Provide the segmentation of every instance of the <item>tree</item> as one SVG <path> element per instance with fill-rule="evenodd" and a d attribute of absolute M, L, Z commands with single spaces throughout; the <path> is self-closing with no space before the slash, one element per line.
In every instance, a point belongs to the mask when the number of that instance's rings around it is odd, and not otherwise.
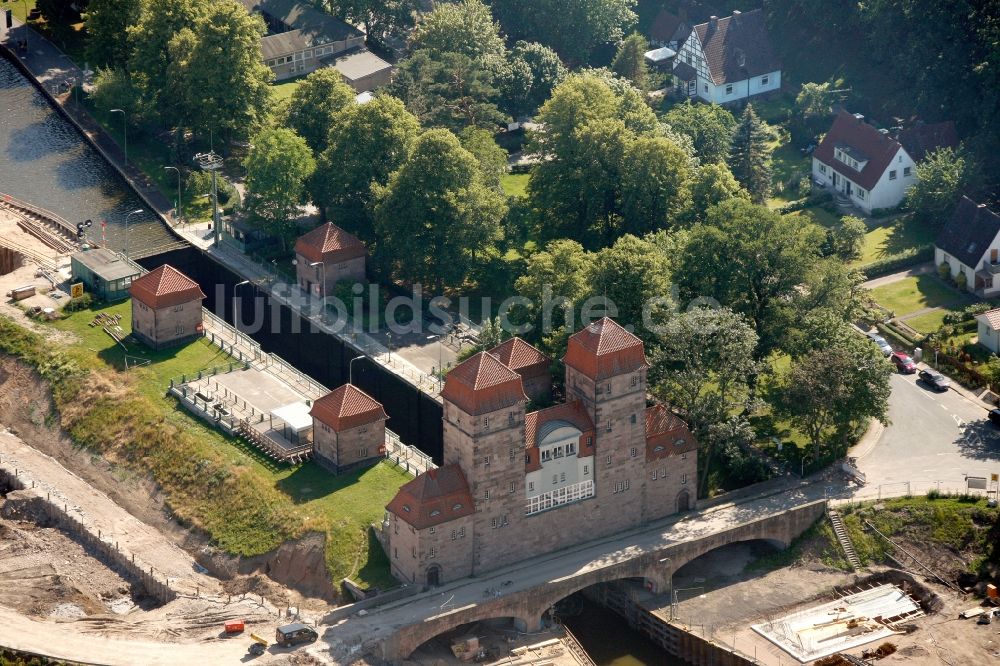
<path fill-rule="evenodd" d="M 749 201 L 749 195 L 736 180 L 725 163 L 713 163 L 700 166 L 694 173 L 691 185 L 691 202 L 689 218 L 693 221 L 702 221 L 711 207 L 733 199 L 741 199 Z"/>
<path fill-rule="evenodd" d="M 360 24 L 364 26 L 367 39 L 385 45 L 388 38 L 397 35 L 403 35 L 413 24 L 413 18 L 418 8 L 416 0 L 322 0 L 322 4 L 327 6 L 332 14 L 341 18 L 351 24 Z"/>
<path fill-rule="evenodd" d="M 493 10 L 507 34 L 512 38 L 539 42 L 552 48 L 568 61 L 584 62 L 594 48 L 602 44 L 616 43 L 624 37 L 625 33 L 636 21 L 635 0 L 493 0 Z"/>
<path fill-rule="evenodd" d="M 36 7 L 45 19 L 47 24 L 52 27 L 61 26 L 67 23 L 78 14 L 75 3 L 71 0 L 36 0 Z"/>
<path fill-rule="evenodd" d="M 970 169 L 963 151 L 947 147 L 929 153 L 916 167 L 917 182 L 908 190 L 906 197 L 906 206 L 912 211 L 917 221 L 939 228 L 949 219 L 964 189 L 968 186 L 970 179 Z"/>
<path fill-rule="evenodd" d="M 167 44 L 170 57 L 167 93 L 175 96 L 174 112 L 170 117 L 179 127 L 198 127 L 224 137 L 248 137 L 263 127 L 271 94 L 269 84 L 274 75 L 261 59 L 260 40 L 266 31 L 263 21 L 258 15 L 248 13 L 243 5 L 235 0 L 214 0 L 192 29 L 183 29 Z"/>
<path fill-rule="evenodd" d="M 756 358 L 757 335 L 747 318 L 727 308 L 696 307 L 673 316 L 658 333 L 650 370 L 650 378 L 654 394 L 680 411 L 700 443 L 699 460 L 699 488 L 702 495 L 707 492 L 708 473 L 717 448 L 731 438 L 723 436 L 742 429 L 732 427 L 732 414 L 746 411 L 750 397 L 748 389 L 750 379 L 759 373 L 760 363 Z"/>
<path fill-rule="evenodd" d="M 768 146 L 769 135 L 764 123 L 758 118 L 751 104 L 747 105 L 733 134 L 728 163 L 734 177 L 748 192 L 754 202 L 760 204 L 765 202 L 771 191 L 771 152 Z"/>
<path fill-rule="evenodd" d="M 762 359 L 781 346 L 791 324 L 801 313 L 794 307 L 794 300 L 818 259 L 823 233 L 814 225 L 804 225 L 799 221 L 741 199 L 733 199 L 709 209 L 705 221 L 692 229 L 675 276 L 684 300 L 689 301 L 699 297 L 710 297 L 744 315 L 751 321 L 759 337 L 758 358 Z"/>
<path fill-rule="evenodd" d="M 864 246 L 867 227 L 862 219 L 855 216 L 843 216 L 839 224 L 829 229 L 827 233 L 827 243 L 830 253 L 846 262 L 851 262 L 861 258 Z"/>
<path fill-rule="evenodd" d="M 886 425 L 892 367 L 875 347 L 866 340 L 846 330 L 842 337 L 833 344 L 810 352 L 799 358 L 793 359 L 791 367 L 776 388 L 774 406 L 780 416 L 789 420 L 808 437 L 813 449 L 813 459 L 819 461 L 824 439 L 836 433 L 832 458 L 842 455 L 847 451 L 849 427 L 862 423 L 868 419 L 877 419 Z"/>
<path fill-rule="evenodd" d="M 687 99 L 684 103 L 673 106 L 664 116 L 664 121 L 673 129 L 691 138 L 696 153 L 702 164 L 725 162 L 728 155 L 737 121 L 727 109 L 716 104 L 695 104 Z"/>
<path fill-rule="evenodd" d="M 601 249 L 589 265 L 586 282 L 590 287 L 590 296 L 607 298 L 608 306 L 614 308 L 617 313 L 616 318 L 649 343 L 655 339 L 647 326 L 651 327 L 663 321 L 666 313 L 673 305 L 670 290 L 670 274 L 668 261 L 655 243 L 630 235 L 623 235 L 612 246 Z"/>
<path fill-rule="evenodd" d="M 585 299 L 590 290 L 587 273 L 588 267 L 593 262 L 593 255 L 587 252 L 578 242 L 566 238 L 549 242 L 543 250 L 531 255 L 527 261 L 524 273 L 516 280 L 514 289 L 531 303 L 514 317 L 518 324 L 531 323 L 537 331 L 546 334 L 559 329 L 566 330 L 574 327 L 576 322 L 576 310 Z"/>
<path fill-rule="evenodd" d="M 247 194 L 245 202 L 245 208 L 251 220 L 269 232 L 280 238 L 284 246 L 294 237 L 297 229 L 295 222 L 299 205 L 305 200 L 305 184 L 315 168 L 315 162 L 310 149 L 304 139 L 288 128 L 272 128 L 263 131 L 252 139 L 253 146 L 244 161 Z"/>
<path fill-rule="evenodd" d="M 827 117 L 831 112 L 830 95 L 829 90 L 830 86 L 829 82 L 819 83 L 808 82 L 802 84 L 795 101 L 795 111 L 805 120 L 820 117 Z"/>
<path fill-rule="evenodd" d="M 127 63 L 130 55 L 130 47 L 127 36 L 128 28 L 136 24 L 140 16 L 142 3 L 135 0 L 91 0 L 84 16 L 86 31 L 86 57 L 89 64 L 94 68 L 103 66 L 122 67 Z"/>
<path fill-rule="evenodd" d="M 634 32 L 625 39 L 619 47 L 615 57 L 612 62 L 611 69 L 618 75 L 629 80 L 640 90 L 647 89 L 648 69 L 644 55 L 648 48 L 648 40 L 639 33 Z"/>
<path fill-rule="evenodd" d="M 480 0 L 462 0 L 454 3 L 438 3 L 433 11 L 425 15 L 422 21 L 413 32 L 411 47 L 413 51 L 424 49 L 435 58 L 449 52 L 461 54 L 473 60 L 481 62 L 491 57 L 504 58 L 506 51 L 503 40 L 499 31 L 499 25 L 495 23 L 488 7 Z"/>
<path fill-rule="evenodd" d="M 457 131 L 468 126 L 494 128 L 506 122 L 507 118 L 493 101 L 498 91 L 493 87 L 491 74 L 476 61 L 460 53 L 445 52 L 438 55 L 422 50 L 413 53 L 400 67 L 388 91 L 403 100 L 409 110 L 425 125 L 448 128 Z"/>
<path fill-rule="evenodd" d="M 501 179 L 507 170 L 507 152 L 498 145 L 494 139 L 492 133 L 486 130 L 469 127 L 461 133 L 460 140 L 463 147 L 476 157 L 483 179 L 484 184 L 503 194 Z"/>
<path fill-rule="evenodd" d="M 691 171 L 687 154 L 667 139 L 660 137 L 641 137 L 626 148 L 621 186 L 623 229 L 626 233 L 641 235 L 675 223 L 690 204 Z"/>
<path fill-rule="evenodd" d="M 373 185 L 385 186 L 388 182 L 390 175 L 403 164 L 413 141 L 420 131 L 419 121 L 406 110 L 401 101 L 388 95 L 379 95 L 366 104 L 349 106 L 337 115 L 330 129 L 327 148 L 319 158 L 315 174 L 310 183 L 310 190 L 317 205 L 331 208 L 338 225 L 355 234 L 370 246 L 375 240 L 371 216 L 373 197 Z"/>
<path fill-rule="evenodd" d="M 487 67 L 491 67 L 495 83 L 498 89 L 501 108 L 515 118 L 532 113 L 549 98 L 554 88 L 566 75 L 566 70 L 555 51 L 541 44 L 518 41 L 505 60 L 495 59 L 487 63 Z"/>
<path fill-rule="evenodd" d="M 395 277 L 406 281 L 434 284 L 438 289 L 461 286 L 472 265 L 495 243 L 506 208 L 504 197 L 486 185 L 476 157 L 462 147 L 456 137 L 448 130 L 436 129 L 427 131 L 416 139 L 406 161 L 391 176 L 386 187 L 373 186 L 376 199 L 374 214 L 376 232 L 380 239 L 379 250 L 391 266 Z"/>
<path fill-rule="evenodd" d="M 317 157 L 327 148 L 330 129 L 334 123 L 335 117 L 345 109 L 355 104 L 356 92 L 345 83 L 338 71 L 332 68 L 322 68 L 311 73 L 299 84 L 291 95 L 286 122 L 287 126 L 294 130 L 305 140 Z"/>

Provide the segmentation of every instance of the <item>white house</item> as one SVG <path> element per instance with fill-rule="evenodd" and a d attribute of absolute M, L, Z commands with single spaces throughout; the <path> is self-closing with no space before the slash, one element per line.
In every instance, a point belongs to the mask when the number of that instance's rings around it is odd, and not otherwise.
<path fill-rule="evenodd" d="M 1000 216 L 982 204 L 978 204 L 963 195 L 951 218 L 941 230 L 935 242 L 935 265 L 946 263 L 950 266 L 952 277 L 963 273 L 967 289 L 983 296 L 991 296 L 1000 293 Z"/>
<path fill-rule="evenodd" d="M 682 94 L 709 102 L 723 104 L 731 103 L 779 90 L 781 86 L 781 65 L 771 47 L 762 11 L 757 9 L 749 12 L 734 11 L 732 16 L 724 18 L 710 17 L 709 21 L 695 26 L 680 46 L 674 65 L 673 73 Z"/>
<path fill-rule="evenodd" d="M 989 350 L 994 353 L 1000 353 L 1000 307 L 986 312 L 976 316 L 978 324 L 978 342 Z"/>

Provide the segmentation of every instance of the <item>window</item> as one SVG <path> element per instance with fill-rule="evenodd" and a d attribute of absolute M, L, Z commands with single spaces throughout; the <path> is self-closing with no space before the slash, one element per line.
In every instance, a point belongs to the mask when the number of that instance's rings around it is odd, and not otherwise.
<path fill-rule="evenodd" d="M 683 438 L 682 438 L 675 440 L 674 444 L 678 447 L 684 446 L 686 442 Z"/>
<path fill-rule="evenodd" d="M 560 482 L 565 482 L 566 478 L 566 476 L 565 472 L 561 472 L 563 473 L 560 473 Z"/>
<path fill-rule="evenodd" d="M 631 379 L 631 386 L 633 387 L 637 386 L 638 381 L 638 377 L 636 376 L 632 376 Z"/>
<path fill-rule="evenodd" d="M 593 437 L 588 437 L 587 440 L 587 444 L 588 446 L 592 446 L 593 444 Z"/>
<path fill-rule="evenodd" d="M 411 554 L 413 558 L 416 558 L 417 556 L 415 547 L 414 546 L 411 550 Z"/>
<path fill-rule="evenodd" d="M 175 326 L 175 331 L 178 335 L 183 333 L 183 326 L 179 324 Z"/>
<path fill-rule="evenodd" d="M 312 58 L 313 54 L 312 50 L 306 50 L 304 54 L 304 57 L 308 59 L 308 58 Z"/>
<path fill-rule="evenodd" d="M 687 460 L 687 453 L 685 452 L 686 453 L 682 453 L 681 459 L 683 460 Z"/>
<path fill-rule="evenodd" d="M 490 492 L 488 489 L 484 491 L 484 498 L 485 500 L 489 500 L 490 498 Z"/>
<path fill-rule="evenodd" d="M 432 559 L 436 557 L 436 548 L 432 547 L 429 550 L 428 559 Z"/>
<path fill-rule="evenodd" d="M 490 464 L 490 456 L 488 455 L 484 457 L 483 462 L 484 466 L 489 466 Z"/>
<path fill-rule="evenodd" d="M 608 465 L 611 465 L 612 463 L 612 455 L 608 455 L 606 460 Z"/>
<path fill-rule="evenodd" d="M 454 530 L 454 528 L 451 532 L 451 540 L 456 540 L 457 538 L 457 530 Z"/>
<path fill-rule="evenodd" d="M 398 534 L 398 522 L 395 522 L 394 520 L 394 533 L 397 534 Z"/>
<path fill-rule="evenodd" d="M 465 534 L 465 528 L 463 527 L 462 526 L 459 530 L 459 538 L 464 538 Z"/>
<path fill-rule="evenodd" d="M 368 453 L 368 449 L 364 447 L 363 447 L 359 449 L 359 457 L 363 458 L 367 457 Z"/>
<path fill-rule="evenodd" d="M 514 494 L 516 490 L 516 483 L 513 481 L 511 481 L 509 487 L 509 493 Z"/>
<path fill-rule="evenodd" d="M 895 170 L 890 170 L 889 173 L 889 180 L 896 180 L 897 178 L 897 171 Z"/>
<path fill-rule="evenodd" d="M 858 197 L 861 201 L 865 199 L 866 191 L 860 188 L 858 188 L 857 193 Z"/>
<path fill-rule="evenodd" d="M 606 425 L 606 431 L 611 432 L 612 430 L 612 423 L 611 419 L 608 419 Z"/>
<path fill-rule="evenodd" d="M 703 87 L 704 92 L 707 93 L 709 89 L 707 84 L 704 84 Z"/>
<path fill-rule="evenodd" d="M 761 86 L 765 86 L 769 84 L 769 77 L 770 76 L 766 75 L 761 77 Z"/>
<path fill-rule="evenodd" d="M 731 84 L 727 84 L 725 90 L 725 94 L 730 96 L 733 92 L 733 85 Z"/>
<path fill-rule="evenodd" d="M 554 485 L 558 483 L 558 475 L 554 474 L 552 477 L 552 484 Z"/>
<path fill-rule="evenodd" d="M 825 164 L 820 164 L 819 167 L 819 172 L 825 174 L 827 173 L 827 168 Z"/>
<path fill-rule="evenodd" d="M 632 424 L 636 424 L 637 420 L 637 418 L 636 414 L 632 414 L 631 416 L 630 414 L 630 423 Z"/>
<path fill-rule="evenodd" d="M 611 383 L 608 383 L 606 386 L 606 394 L 609 395 L 610 395 L 612 391 L 612 387 Z"/>
<path fill-rule="evenodd" d="M 499 528 L 498 527 L 498 519 L 494 517 L 491 521 L 491 525 L 493 529 Z"/>
<path fill-rule="evenodd" d="M 529 492 L 533 492 L 534 490 L 534 482 L 529 482 L 528 485 L 528 490 Z"/>
<path fill-rule="evenodd" d="M 652 472 L 651 477 L 653 481 L 657 480 L 658 476 L 658 471 L 654 469 Z"/>
<path fill-rule="evenodd" d="M 514 462 L 515 458 L 515 453 L 514 448 L 510 448 L 509 451 L 509 460 L 510 462 Z"/>
<path fill-rule="evenodd" d="M 435 517 L 440 515 L 441 511 L 438 509 L 433 509 L 429 514 L 431 517 Z M 432 534 L 434 528 L 430 528 L 432 529 Z"/>
<path fill-rule="evenodd" d="M 408 512 L 407 513 L 411 512 L 411 508 L 409 505 L 405 504 L 404 503 L 403 508 L 404 512 Z"/>
<path fill-rule="evenodd" d="M 453 507 L 453 511 L 459 511 L 463 508 L 463 504 L 459 503 L 456 503 Z"/>
<path fill-rule="evenodd" d="M 489 417 L 484 417 L 483 422 L 483 426 L 485 430 L 489 430 Z"/>
<path fill-rule="evenodd" d="M 429 528 L 429 533 L 431 534 L 435 534 L 436 532 L 436 527 L 433 526 Z"/>
<path fill-rule="evenodd" d="M 637 448 L 633 446 L 630 450 L 630 456 L 634 459 L 637 455 Z"/>
<path fill-rule="evenodd" d="M 687 475 L 686 473 L 681 475 L 681 482 L 682 484 L 686 484 L 687 482 Z"/>
<path fill-rule="evenodd" d="M 398 548 L 395 548 L 394 546 L 394 555 L 393 553 L 394 559 L 398 559 Z"/>
<path fill-rule="evenodd" d="M 584 468 L 583 474 L 586 476 L 587 475 L 589 475 L 589 465 L 585 465 Z"/>
<path fill-rule="evenodd" d="M 903 176 L 906 177 L 910 177 L 911 175 L 911 167 L 904 167 L 903 172 Z"/>

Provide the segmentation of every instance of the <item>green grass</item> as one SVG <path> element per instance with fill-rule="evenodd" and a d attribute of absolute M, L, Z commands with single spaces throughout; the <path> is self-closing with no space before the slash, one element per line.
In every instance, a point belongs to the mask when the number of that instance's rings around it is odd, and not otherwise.
<path fill-rule="evenodd" d="M 878 287 L 872 290 L 872 295 L 879 304 L 893 312 L 898 317 L 930 307 L 942 307 L 962 299 L 961 295 L 941 281 L 936 275 L 921 275 L 907 278 L 902 280 Z"/>
<path fill-rule="evenodd" d="M 780 205 L 796 199 L 800 196 L 797 190 L 798 181 L 803 177 L 809 176 L 811 167 L 811 158 L 801 154 L 797 148 L 790 143 L 790 139 L 786 131 L 779 131 L 780 137 L 771 143 L 772 153 L 772 180 L 775 185 L 781 184 L 785 186 L 786 190 L 780 193 L 776 191 L 772 199 L 772 205 Z"/>
<path fill-rule="evenodd" d="M 787 217 L 795 217 L 810 221 L 824 228 L 831 228 L 840 224 L 840 217 L 824 209 L 817 206 L 813 206 L 786 214 Z"/>
<path fill-rule="evenodd" d="M 283 80 L 281 82 L 273 83 L 271 87 L 272 91 L 272 101 L 276 104 L 284 101 L 290 98 L 301 82 L 305 77 L 302 76 Z"/>
<path fill-rule="evenodd" d="M 57 349 L 47 347 L 41 338 L 0 317 L 0 351 L 16 355 L 35 367 L 52 385 L 62 423 L 77 443 L 132 471 L 149 475 L 164 490 L 173 514 L 184 523 L 205 530 L 213 542 L 228 553 L 249 556 L 268 552 L 287 540 L 313 530 L 326 534 L 326 562 L 334 582 L 347 575 L 363 585 L 386 587 L 394 584 L 385 555 L 369 534 L 368 525 L 381 519 L 385 505 L 409 476 L 387 463 L 335 477 L 313 463 L 293 467 L 278 465 L 241 441 L 228 437 L 188 413 L 165 391 L 170 378 L 216 367 L 227 367 L 231 357 L 203 339 L 173 349 L 154 351 L 136 343 L 127 343 L 130 363 L 139 357 L 152 362 L 125 372 L 125 352 L 101 328 L 88 326 L 98 311 L 122 315 L 121 327 L 130 330 L 130 301 L 74 313 L 50 325 L 77 335 L 80 342 Z"/>
<path fill-rule="evenodd" d="M 866 234 L 863 255 L 856 263 L 862 265 L 890 257 L 906 250 L 920 247 L 934 241 L 934 231 L 910 221 L 903 217 L 872 227 Z"/>
<path fill-rule="evenodd" d="M 501 178 L 501 185 L 508 196 L 522 197 L 526 196 L 526 190 L 528 182 L 530 178 L 530 174 L 504 174 Z"/>
<path fill-rule="evenodd" d="M 952 311 L 944 309 L 938 309 L 904 320 L 906 325 L 925 335 L 933 333 L 940 329 L 943 324 L 944 317 Z"/>
<path fill-rule="evenodd" d="M 29 12 L 36 7 L 36 0 L 5 0 L 0 3 L 0 9 L 11 9 L 14 17 L 24 23 Z"/>

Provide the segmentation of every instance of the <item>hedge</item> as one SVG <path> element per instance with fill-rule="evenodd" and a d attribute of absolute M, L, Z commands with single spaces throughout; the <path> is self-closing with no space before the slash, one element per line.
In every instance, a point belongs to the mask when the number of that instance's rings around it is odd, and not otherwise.
<path fill-rule="evenodd" d="M 907 250 L 903 252 L 857 267 L 869 279 L 886 275 L 909 267 L 917 264 L 932 260 L 934 256 L 934 247 L 931 243 L 920 247 Z"/>

